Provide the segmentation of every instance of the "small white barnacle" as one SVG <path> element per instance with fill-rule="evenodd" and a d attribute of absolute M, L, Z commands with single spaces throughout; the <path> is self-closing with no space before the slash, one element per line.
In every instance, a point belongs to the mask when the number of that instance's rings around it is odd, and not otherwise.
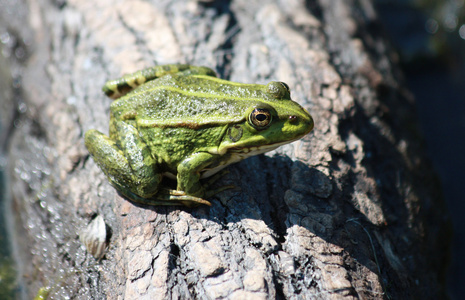
<path fill-rule="evenodd" d="M 89 253 L 93 255 L 95 259 L 100 260 L 104 255 L 106 251 L 107 241 L 107 234 L 106 225 L 102 216 L 98 214 L 87 226 L 80 231 L 79 236 L 80 240 L 84 245 Z"/>

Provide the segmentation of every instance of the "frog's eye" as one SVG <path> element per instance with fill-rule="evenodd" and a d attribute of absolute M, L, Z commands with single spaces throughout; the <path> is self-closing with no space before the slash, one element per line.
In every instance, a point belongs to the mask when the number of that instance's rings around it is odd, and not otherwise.
<path fill-rule="evenodd" d="M 286 83 L 282 82 L 274 81 L 267 84 L 267 92 L 274 98 L 279 99 L 286 98 L 286 95 L 290 95 L 290 91 L 289 87 Z"/>
<path fill-rule="evenodd" d="M 272 119 L 272 115 L 268 109 L 256 108 L 252 111 L 252 112 L 249 117 L 249 121 L 254 128 L 258 130 L 262 130 L 267 128 L 270 124 Z"/>

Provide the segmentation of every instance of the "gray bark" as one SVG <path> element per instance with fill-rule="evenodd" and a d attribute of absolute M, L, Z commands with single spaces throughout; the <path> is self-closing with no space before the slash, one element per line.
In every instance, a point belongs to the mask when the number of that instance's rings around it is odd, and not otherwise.
<path fill-rule="evenodd" d="M 27 58 L 21 66 L 21 100 L 26 106 L 7 140 L 14 211 L 17 217 L 15 230 L 19 240 L 23 274 L 31 296 L 45 286 L 49 298 L 140 299 L 186 298 L 209 299 L 331 299 L 348 298 L 381 299 L 435 298 L 444 296 L 443 277 L 448 246 L 448 225 L 438 187 L 416 130 L 413 103 L 396 69 L 395 58 L 382 33 L 371 1 L 253 1 L 249 0 L 200 2 L 192 1 L 29 1 L 19 5 L 1 1 L 22 12 L 22 19 L 15 13 L 2 13 L 4 28 L 26 43 Z M 315 131 L 299 141 L 282 147 L 271 153 L 251 158 L 230 167 L 221 184 L 233 184 L 240 188 L 223 192 L 211 199 L 212 206 L 195 208 L 138 206 L 119 197 L 90 157 L 83 144 L 83 134 L 91 127 L 107 133 L 110 101 L 99 90 L 106 80 L 149 66 L 176 62 L 215 67 L 222 78 L 245 83 L 266 83 L 272 80 L 284 81 L 291 87 L 292 97 L 309 110 L 315 120 Z M 78 234 L 97 215 L 102 216 L 110 232 L 108 249 L 102 261 L 96 261 L 81 244 Z"/>

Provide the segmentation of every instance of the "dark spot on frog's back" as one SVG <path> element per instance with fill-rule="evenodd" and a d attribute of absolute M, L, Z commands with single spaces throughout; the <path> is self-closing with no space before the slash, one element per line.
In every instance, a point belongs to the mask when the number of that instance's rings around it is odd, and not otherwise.
<path fill-rule="evenodd" d="M 133 89 L 126 83 L 123 83 L 123 84 L 115 86 L 114 90 L 109 88 L 108 86 L 104 86 L 102 89 L 106 96 L 107 95 L 109 98 L 114 99 L 115 99 L 125 95 Z"/>
<path fill-rule="evenodd" d="M 137 114 L 137 112 L 135 111 L 131 111 L 127 112 L 121 115 L 121 119 L 124 120 L 132 120 L 136 118 Z"/>
<path fill-rule="evenodd" d="M 173 67 L 170 65 L 164 65 L 162 66 L 163 70 L 168 72 L 172 70 Z"/>

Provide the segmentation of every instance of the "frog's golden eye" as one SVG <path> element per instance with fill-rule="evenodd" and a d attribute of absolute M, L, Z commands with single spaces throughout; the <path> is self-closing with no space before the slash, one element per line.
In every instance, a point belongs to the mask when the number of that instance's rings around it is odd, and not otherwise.
<path fill-rule="evenodd" d="M 269 110 L 260 108 L 255 108 L 252 112 L 249 117 L 249 121 L 254 128 L 258 130 L 262 130 L 265 129 L 271 124 L 272 116 Z"/>

